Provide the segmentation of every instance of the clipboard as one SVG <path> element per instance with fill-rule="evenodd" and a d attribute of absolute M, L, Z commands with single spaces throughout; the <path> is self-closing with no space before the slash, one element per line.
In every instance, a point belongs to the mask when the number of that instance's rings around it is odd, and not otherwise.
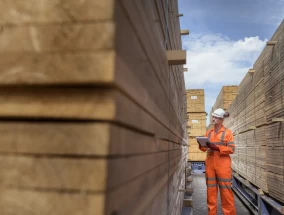
<path fill-rule="evenodd" d="M 196 139 L 200 144 L 202 147 L 206 147 L 207 148 L 206 142 L 210 142 L 209 138 L 208 137 L 200 136 L 198 137 L 196 137 Z"/>

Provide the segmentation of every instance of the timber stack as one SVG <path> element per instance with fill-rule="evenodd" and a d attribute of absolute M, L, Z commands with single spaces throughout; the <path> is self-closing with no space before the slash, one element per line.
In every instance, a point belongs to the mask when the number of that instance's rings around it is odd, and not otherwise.
<path fill-rule="evenodd" d="M 219 94 L 218 95 L 216 100 L 215 103 L 211 109 L 209 116 L 210 118 L 210 123 L 207 127 L 207 130 L 209 130 L 213 128 L 213 124 L 211 124 L 212 120 L 212 115 L 213 111 L 219 108 L 221 108 L 225 110 L 227 110 L 236 97 L 238 92 L 238 86 L 234 85 L 230 85 L 232 86 L 223 86 Z"/>
<path fill-rule="evenodd" d="M 27 0 L 23 1 L 0 1 L 0 22 L 1 26 L 0 43 L 1 58 L 0 63 L 0 115 L 1 119 L 0 126 L 1 142 L 0 146 L 1 172 L 0 214 L 52 214 L 57 215 L 72 214 L 93 215 L 136 214 L 180 214 L 184 196 L 180 189 L 185 189 L 185 172 L 187 160 L 186 104 L 184 77 L 185 51 L 181 50 L 181 34 L 177 1 L 151 0 L 147 1 L 109 0 L 62 1 L 54 0 Z"/>
<path fill-rule="evenodd" d="M 269 42 L 268 41 L 263 51 L 253 66 L 248 72 L 240 84 L 238 94 L 236 98 L 228 109 L 231 115 L 226 121 L 225 125 L 232 129 L 235 137 L 236 149 L 233 159 L 233 169 L 252 183 L 279 201 L 284 203 L 284 145 L 283 137 L 284 121 L 284 64 L 284 23 L 283 21 Z"/>
<path fill-rule="evenodd" d="M 187 106 L 188 122 L 187 124 L 189 137 L 188 144 L 189 144 L 188 159 L 190 161 L 205 161 L 207 154 L 199 150 L 198 144 L 196 140 L 197 135 L 198 136 L 204 136 L 206 132 L 206 115 L 205 108 L 204 93 L 204 89 L 191 89 L 186 91 L 187 97 Z"/>

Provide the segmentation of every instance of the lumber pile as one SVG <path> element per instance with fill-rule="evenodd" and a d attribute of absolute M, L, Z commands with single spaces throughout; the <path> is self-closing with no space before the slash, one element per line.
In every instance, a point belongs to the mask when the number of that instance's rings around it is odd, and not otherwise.
<path fill-rule="evenodd" d="M 206 117 L 204 95 L 204 89 L 191 89 L 186 91 L 187 97 L 187 112 L 188 118 L 187 129 L 189 137 L 188 142 L 189 145 L 188 158 L 189 161 L 205 161 L 207 154 L 199 150 L 197 141 L 196 140 L 196 136 L 204 136 L 206 132 Z"/>
<path fill-rule="evenodd" d="M 233 130 L 235 136 L 237 149 L 233 157 L 233 169 L 261 189 L 266 192 L 271 196 L 283 203 L 284 203 L 284 146 L 283 133 L 284 123 L 284 103 L 283 101 L 284 95 L 284 23 L 283 21 L 266 46 L 253 66 L 248 72 L 240 84 L 238 94 L 236 98 L 228 109 L 231 114 L 230 118 L 226 119 L 225 125 Z"/>
<path fill-rule="evenodd" d="M 193 178 L 191 172 L 192 174 L 191 164 L 189 161 L 185 172 L 186 182 L 185 188 L 184 190 L 180 190 L 180 192 L 184 192 L 184 195 L 183 206 L 186 207 L 192 208 L 194 204 L 192 196 L 193 192 L 193 185 L 192 187 Z"/>
<path fill-rule="evenodd" d="M 223 86 L 219 93 L 213 106 L 211 109 L 209 117 L 210 117 L 210 124 L 212 121 L 212 114 L 215 109 L 221 108 L 225 110 L 227 110 L 236 97 L 238 93 L 238 86 L 234 85 L 229 85 L 231 86 Z M 207 130 L 208 130 L 214 127 L 213 126 L 211 123 L 207 128 Z"/>
<path fill-rule="evenodd" d="M 1 57 L 0 64 L 0 133 L 1 139 L 0 150 L 1 170 L 0 214 L 52 214 L 56 215 L 73 214 L 83 215 L 144 214 L 180 214 L 183 201 L 183 194 L 177 191 L 185 186 L 184 172 L 187 160 L 186 101 L 183 71 L 184 53 L 181 49 L 181 40 L 177 1 L 169 0 L 168 4 L 161 0 L 140 1 L 112 0 L 97 1 L 89 0 L 82 1 L 32 0 L 23 1 L 0 1 L 1 10 L 0 21 L 1 25 L 0 44 Z M 167 54 L 170 50 L 179 51 L 168 58 Z"/>

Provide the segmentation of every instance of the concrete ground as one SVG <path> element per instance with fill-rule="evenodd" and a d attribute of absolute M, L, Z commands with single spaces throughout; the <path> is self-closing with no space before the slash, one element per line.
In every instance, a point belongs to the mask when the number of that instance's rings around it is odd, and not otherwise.
<path fill-rule="evenodd" d="M 206 215 L 207 213 L 206 193 L 206 189 L 205 174 L 203 173 L 199 173 L 197 174 L 192 174 L 193 179 L 192 186 L 194 191 L 192 196 L 193 202 L 193 208 L 184 208 L 182 214 L 183 215 Z M 237 211 L 237 215 L 248 215 L 252 214 L 250 212 L 235 194 L 235 204 Z M 218 210 L 217 215 L 223 215 L 221 208 L 220 197 L 219 195 L 218 200 Z"/>

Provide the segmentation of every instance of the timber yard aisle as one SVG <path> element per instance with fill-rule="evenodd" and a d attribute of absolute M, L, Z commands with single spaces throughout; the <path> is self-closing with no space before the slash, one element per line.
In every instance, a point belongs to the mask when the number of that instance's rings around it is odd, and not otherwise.
<path fill-rule="evenodd" d="M 182 215 L 190 215 L 188 214 L 195 215 L 203 215 L 207 214 L 206 192 L 206 190 L 205 173 L 193 173 L 192 176 L 193 180 L 192 185 L 194 191 L 192 195 L 193 203 L 193 207 L 191 208 L 183 208 L 183 210 Z M 237 212 L 237 215 L 250 215 L 252 214 L 245 206 L 239 198 L 235 195 L 235 204 Z M 218 198 L 218 210 L 217 215 L 223 215 L 221 208 L 220 197 L 219 195 Z"/>

